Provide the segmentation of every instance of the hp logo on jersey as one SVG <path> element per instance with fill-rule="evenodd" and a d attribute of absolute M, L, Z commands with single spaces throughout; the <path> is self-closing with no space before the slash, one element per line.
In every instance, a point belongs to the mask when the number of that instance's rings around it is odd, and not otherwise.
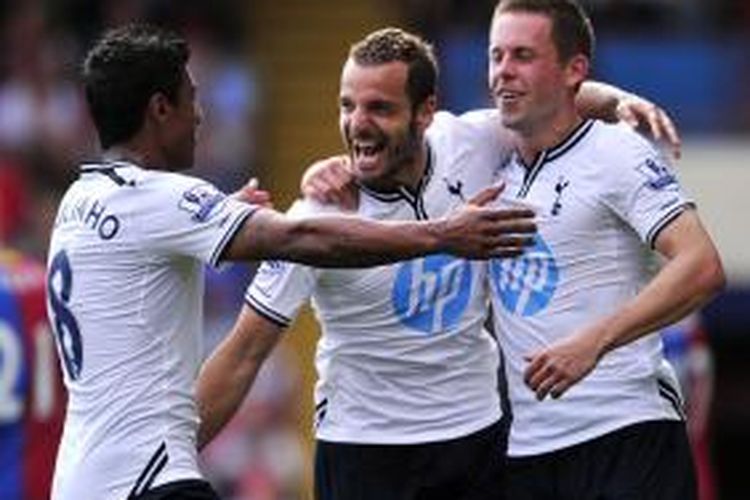
<path fill-rule="evenodd" d="M 490 262 L 490 275 L 494 291 L 500 299 L 503 306 L 510 312 L 524 316 L 532 316 L 547 307 L 555 292 L 559 279 L 559 271 L 553 254 L 542 238 L 537 234 L 534 246 L 526 250 L 522 256 L 512 259 L 495 259 Z"/>
<path fill-rule="evenodd" d="M 401 323 L 411 329 L 430 335 L 439 333 L 456 325 L 464 313 L 469 303 L 473 278 L 471 263 L 448 255 L 433 255 L 422 259 L 418 259 L 402 263 L 397 270 L 392 296 L 392 304 L 395 312 Z"/>

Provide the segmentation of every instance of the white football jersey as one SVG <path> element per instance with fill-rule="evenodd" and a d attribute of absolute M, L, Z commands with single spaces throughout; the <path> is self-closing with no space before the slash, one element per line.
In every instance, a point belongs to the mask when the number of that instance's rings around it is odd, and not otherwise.
<path fill-rule="evenodd" d="M 523 358 L 611 313 L 635 296 L 651 278 L 655 269 L 655 255 L 650 248 L 660 231 L 693 203 L 685 196 L 665 159 L 648 142 L 624 125 L 611 125 L 595 121 L 585 121 L 558 146 L 540 153 L 533 165 L 524 166 L 515 154 L 504 170 L 507 197 L 536 208 L 539 233 L 534 247 L 518 258 L 491 261 L 489 270 L 496 324 L 505 356 L 513 417 L 508 453 L 512 456 L 537 455 L 577 444 L 634 423 L 651 420 L 682 418 L 679 390 L 673 373 L 662 357 L 660 335 L 649 335 L 605 355 L 594 370 L 557 400 L 548 398 L 539 403 L 522 378 L 528 364 Z"/>
<path fill-rule="evenodd" d="M 397 264 L 357 270 L 322 269 L 286 262 L 264 262 L 246 295 L 247 303 L 259 313 L 282 326 L 289 325 L 302 305 L 310 299 L 323 332 L 317 347 L 316 364 L 319 377 L 315 392 L 317 437 L 324 441 L 355 443 L 406 444 L 439 441 L 467 435 L 497 421 L 501 415 L 497 384 L 499 358 L 496 343 L 482 327 L 487 313 L 486 265 L 446 255 L 434 255 Z M 361 188 L 358 215 L 383 220 L 423 220 L 441 216 L 465 203 L 473 195 L 493 182 L 493 173 L 502 163 L 506 151 L 501 144 L 498 125 L 481 127 L 476 124 L 497 119 L 490 113 L 476 113 L 460 118 L 441 111 L 428 130 L 429 161 L 426 172 L 416 191 L 402 189 L 384 194 Z M 338 208 L 300 201 L 289 212 L 298 217 L 324 213 L 339 213 Z"/>
<path fill-rule="evenodd" d="M 201 477 L 197 464 L 196 435 L 198 420 L 192 389 L 200 363 L 204 261 L 215 265 L 225 247 L 253 207 L 230 199 L 205 181 L 179 174 L 142 169 L 128 162 L 82 165 L 79 179 L 71 185 L 60 204 L 51 239 L 48 261 L 48 313 L 56 335 L 69 398 L 63 435 L 57 459 L 53 490 L 53 499 L 120 499 L 173 480 Z"/>

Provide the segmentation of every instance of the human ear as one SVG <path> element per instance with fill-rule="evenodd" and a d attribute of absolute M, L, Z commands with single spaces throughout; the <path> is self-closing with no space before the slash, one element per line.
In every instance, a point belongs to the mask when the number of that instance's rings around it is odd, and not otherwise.
<path fill-rule="evenodd" d="M 425 99 L 425 101 L 418 106 L 416 112 L 416 120 L 419 127 L 424 130 L 431 124 L 435 113 L 437 109 L 437 99 L 435 95 L 431 95 Z"/>
<path fill-rule="evenodd" d="M 168 98 L 162 92 L 155 92 L 150 98 L 147 107 L 147 115 L 159 122 L 165 121 L 168 117 L 173 107 Z"/>
<path fill-rule="evenodd" d="M 579 88 L 582 83 L 588 78 L 590 67 L 590 62 L 588 58 L 582 54 L 577 54 L 572 57 L 565 67 L 565 75 L 566 85 L 573 88 Z"/>

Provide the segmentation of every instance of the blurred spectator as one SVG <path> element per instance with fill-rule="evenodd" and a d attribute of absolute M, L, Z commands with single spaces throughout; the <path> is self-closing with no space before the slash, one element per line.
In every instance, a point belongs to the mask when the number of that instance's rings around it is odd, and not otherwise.
<path fill-rule="evenodd" d="M 28 182 L 22 166 L 9 155 L 4 156 L 0 155 L 0 245 L 11 242 L 15 239 L 20 237 L 21 231 L 29 217 Z"/>
<path fill-rule="evenodd" d="M 699 500 L 714 500 L 716 496 L 710 446 L 711 439 L 710 424 L 711 409 L 714 389 L 714 375 L 713 358 L 706 333 L 702 326 L 701 319 L 696 313 L 662 331 L 665 356 L 675 368 L 683 394 L 687 416 L 687 427 L 696 466 L 696 473 L 699 489 Z"/>
<path fill-rule="evenodd" d="M 46 282 L 44 268 L 41 264 L 18 253 L 5 248 L 0 243 L 0 497 L 4 500 L 43 500 L 49 498 L 53 469 L 64 417 L 65 397 L 61 374 L 55 353 L 54 341 L 46 319 L 45 298 Z"/>
<path fill-rule="evenodd" d="M 199 175 L 208 179 L 227 191 L 245 183 L 252 176 L 255 157 L 255 121 L 258 110 L 258 88 L 253 68 L 247 61 L 231 51 L 223 50 L 212 42 L 209 34 L 194 27 L 189 36 L 192 49 L 191 70 L 199 88 L 199 94 L 204 114 L 198 144 L 196 163 Z"/>
<path fill-rule="evenodd" d="M 64 33 L 50 30 L 39 3 L 30 2 L 19 5 L 7 20 L 3 30 L 4 63 L 5 73 L 0 86 L 0 144 L 4 149 L 21 152 L 30 156 L 43 156 L 50 170 L 60 170 L 68 168 L 71 162 L 78 160 L 83 152 L 92 146 L 86 135 L 83 102 L 71 74 L 75 52 L 68 36 Z"/>

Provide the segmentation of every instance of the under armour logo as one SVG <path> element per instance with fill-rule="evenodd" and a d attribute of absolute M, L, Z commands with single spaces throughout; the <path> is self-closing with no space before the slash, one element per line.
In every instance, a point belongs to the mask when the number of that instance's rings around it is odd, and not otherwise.
<path fill-rule="evenodd" d="M 456 180 L 455 184 L 451 184 L 448 178 L 444 177 L 443 179 L 446 184 L 449 194 L 456 196 L 461 200 L 465 202 L 466 201 L 462 191 L 463 189 L 463 184 L 461 180 Z"/>
<path fill-rule="evenodd" d="M 561 200 L 563 192 L 569 185 L 569 181 L 560 176 L 555 187 L 556 197 L 553 203 L 551 211 L 551 215 L 555 216 L 559 215 L 562 208 Z"/>

